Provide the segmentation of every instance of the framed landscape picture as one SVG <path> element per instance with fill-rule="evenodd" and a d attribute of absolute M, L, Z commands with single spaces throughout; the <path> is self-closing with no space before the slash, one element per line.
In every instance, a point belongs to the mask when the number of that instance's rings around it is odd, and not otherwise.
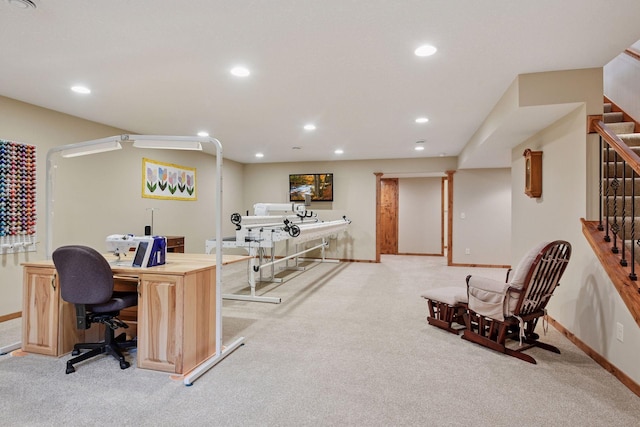
<path fill-rule="evenodd" d="M 317 173 L 315 174 L 289 174 L 289 198 L 291 202 L 298 201 L 305 201 L 305 195 L 310 195 L 311 201 L 333 201 L 333 173 Z"/>

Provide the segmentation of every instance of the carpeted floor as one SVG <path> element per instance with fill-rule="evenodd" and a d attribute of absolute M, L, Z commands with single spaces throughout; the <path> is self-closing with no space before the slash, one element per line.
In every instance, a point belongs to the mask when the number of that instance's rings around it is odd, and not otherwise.
<path fill-rule="evenodd" d="M 442 257 L 384 256 L 381 264 L 361 263 L 322 264 L 284 283 L 261 287 L 258 292 L 283 298 L 282 304 L 223 301 L 224 342 L 244 335 L 246 343 L 188 388 L 166 374 L 135 368 L 120 370 L 117 362 L 104 356 L 78 365 L 76 374 L 64 375 L 65 356 L 59 359 L 35 355 L 22 357 L 0 356 L 0 424 L 8 426 L 89 426 L 96 425 L 177 426 L 186 425 L 219 426 L 537 426 L 637 426 L 640 419 L 640 399 L 552 328 L 544 339 L 562 349 L 561 356 L 538 349 L 529 350 L 539 363 L 532 365 L 473 344 L 426 324 L 426 303 L 418 296 L 426 287 L 463 285 L 466 274 L 482 275 L 504 280 L 505 269 L 446 268 Z M 224 268 L 225 293 L 246 287 L 245 265 L 240 264 Z M 19 319 L 0 324 L 0 348 L 19 335 Z"/>

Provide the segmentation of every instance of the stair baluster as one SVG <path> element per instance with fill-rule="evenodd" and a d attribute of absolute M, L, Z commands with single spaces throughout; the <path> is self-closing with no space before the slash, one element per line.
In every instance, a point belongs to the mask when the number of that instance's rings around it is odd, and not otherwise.
<path fill-rule="evenodd" d="M 599 136 L 599 198 L 598 196 L 599 204 L 599 214 L 598 231 L 604 231 L 603 220 L 603 170 L 604 166 L 603 159 L 603 153 L 604 149 L 602 136 Z"/>
<path fill-rule="evenodd" d="M 626 231 L 627 226 L 626 221 L 627 202 L 626 189 L 626 173 L 627 165 L 626 161 L 622 158 L 622 188 L 621 194 L 622 206 L 620 234 L 621 250 L 621 258 L 619 262 L 621 266 L 626 267 L 627 265 L 625 240 L 627 236 Z"/>
<path fill-rule="evenodd" d="M 606 153 L 604 165 L 605 171 L 605 181 L 606 185 L 605 194 L 606 201 L 605 206 L 605 219 L 606 223 L 604 241 L 608 242 L 612 241 L 609 233 L 610 229 L 609 219 L 610 195 L 610 182 L 609 178 L 610 174 L 610 147 L 607 143 L 606 149 Z M 602 141 L 602 136 L 600 136 L 600 140 Z"/>
<path fill-rule="evenodd" d="M 609 189 L 613 192 L 613 222 L 610 226 L 613 236 L 613 245 L 611 248 L 612 253 L 619 254 L 619 249 L 617 245 L 617 241 L 619 236 L 620 228 L 618 223 L 617 208 L 619 181 L 617 176 L 618 166 L 618 153 L 614 151 L 614 162 L 613 160 L 614 177 L 611 181 L 609 185 Z"/>
<path fill-rule="evenodd" d="M 631 190 L 632 197 L 631 204 L 631 218 L 632 216 L 631 225 L 631 231 L 630 235 L 631 239 L 630 252 L 631 266 L 631 270 L 629 274 L 629 278 L 634 281 L 638 279 L 635 272 L 635 248 L 636 244 L 635 233 L 635 224 L 636 220 L 635 203 L 636 198 L 635 185 L 636 178 L 638 177 L 637 173 L 632 169 Z"/>

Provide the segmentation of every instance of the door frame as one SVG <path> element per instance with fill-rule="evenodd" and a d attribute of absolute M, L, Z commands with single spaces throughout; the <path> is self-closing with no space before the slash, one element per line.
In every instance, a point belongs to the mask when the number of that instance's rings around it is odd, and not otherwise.
<path fill-rule="evenodd" d="M 452 265 L 452 261 L 453 245 L 452 241 L 453 233 L 453 189 L 455 169 L 446 171 L 447 187 L 447 247 L 447 265 Z M 376 216 L 376 247 L 375 262 L 380 264 L 381 246 L 381 229 L 380 225 L 381 221 L 381 182 L 384 172 L 374 172 L 376 183 L 376 204 L 375 208 Z M 443 219 L 441 227 L 444 228 L 444 196 L 440 198 L 442 199 L 441 208 L 443 211 Z M 441 250 L 444 251 L 444 230 L 442 228 Z"/>

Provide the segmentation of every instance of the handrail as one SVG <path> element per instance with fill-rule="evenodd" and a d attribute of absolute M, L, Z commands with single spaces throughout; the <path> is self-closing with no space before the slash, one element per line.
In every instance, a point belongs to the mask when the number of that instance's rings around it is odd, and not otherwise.
<path fill-rule="evenodd" d="M 612 147 L 633 170 L 640 175 L 640 156 L 632 150 L 614 133 L 600 120 L 593 125 L 594 130 L 606 141 L 608 145 Z"/>
<path fill-rule="evenodd" d="M 610 130 L 603 121 L 593 119 L 590 124 L 591 130 L 599 134 L 600 140 L 600 172 L 599 176 L 600 186 L 599 196 L 600 201 L 598 229 L 605 232 L 603 239 L 606 242 L 612 242 L 611 252 L 620 256 L 619 262 L 620 266 L 625 267 L 629 265 L 626 252 L 630 251 L 631 269 L 628 276 L 632 281 L 637 281 L 636 266 L 636 229 L 636 197 L 635 182 L 640 173 L 640 157 L 623 142 L 621 138 Z M 631 200 L 627 201 L 626 194 L 627 177 L 626 175 L 627 167 L 631 168 Z M 621 176 L 616 173 L 611 177 L 609 176 L 611 162 L 617 171 L 619 161 L 622 163 Z M 627 247 L 624 241 L 629 239 L 632 243 Z M 613 162 L 610 155 L 610 149 L 613 149 Z M 619 218 L 617 211 L 620 205 L 621 210 Z M 617 247 L 619 238 L 621 245 Z M 627 211 L 629 206 L 632 212 Z M 609 212 L 611 207 L 614 212 Z M 630 217 L 630 222 L 625 218 Z"/>
<path fill-rule="evenodd" d="M 640 60 L 640 51 L 637 50 L 632 48 L 628 48 L 626 49 L 625 49 L 624 53 L 632 57 L 637 60 Z"/>

